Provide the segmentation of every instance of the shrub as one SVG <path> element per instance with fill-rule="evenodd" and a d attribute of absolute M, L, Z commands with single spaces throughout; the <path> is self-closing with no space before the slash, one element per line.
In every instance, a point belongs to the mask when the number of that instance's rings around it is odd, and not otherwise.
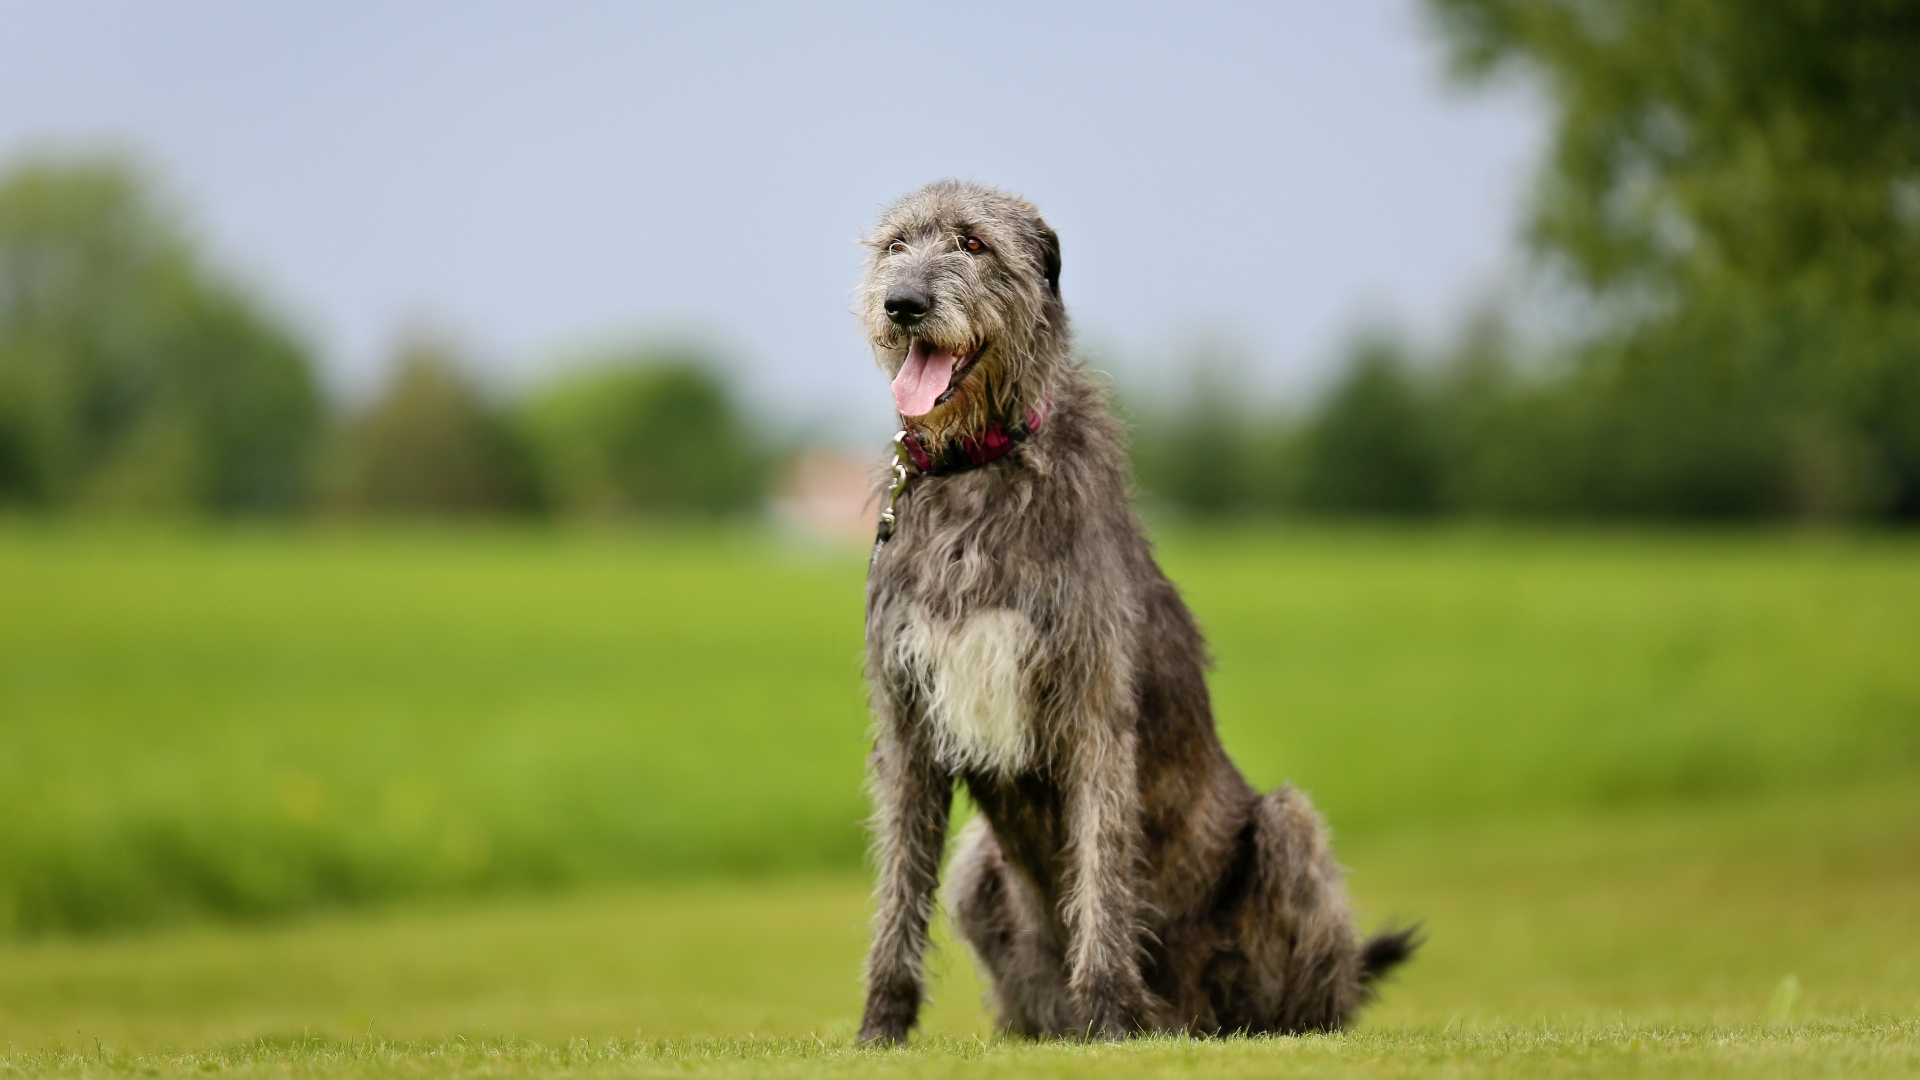
<path fill-rule="evenodd" d="M 29 160 L 0 180 L 0 501 L 54 509 L 83 505 L 116 509 L 231 512 L 286 509 L 302 499 L 322 412 L 309 354 L 297 337 L 244 291 L 207 271 L 175 219 L 156 204 L 139 173 L 118 160 Z"/>
<path fill-rule="evenodd" d="M 1439 444 L 1431 402 L 1412 378 L 1400 349 L 1384 339 L 1364 340 L 1351 355 L 1340 383 L 1305 429 L 1298 502 L 1306 508 L 1331 512 L 1404 515 L 1429 513 L 1437 509 L 1441 480 Z"/>
<path fill-rule="evenodd" d="M 694 354 L 644 350 L 607 359 L 558 379 L 524 403 L 517 424 L 531 450 L 541 485 L 557 510 L 595 516 L 642 514 L 719 514 L 750 508 L 763 492 L 764 463 L 751 442 L 748 427 L 712 363 Z"/>
<path fill-rule="evenodd" d="M 403 347 L 396 362 L 393 379 L 380 401 L 344 431 L 336 447 L 329 487 L 330 505 L 348 512 L 414 515 L 469 515 L 529 509 L 535 502 L 523 456 L 507 423 L 460 368 L 448 345 L 421 339 Z"/>

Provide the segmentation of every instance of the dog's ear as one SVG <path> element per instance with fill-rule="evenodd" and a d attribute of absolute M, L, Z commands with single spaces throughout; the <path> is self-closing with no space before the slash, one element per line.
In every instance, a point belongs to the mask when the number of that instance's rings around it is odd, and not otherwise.
<path fill-rule="evenodd" d="M 1043 270 L 1051 292 L 1058 299 L 1060 295 L 1059 282 L 1061 267 L 1061 257 L 1059 241 L 1056 233 L 1049 227 L 1042 224 L 1039 230 Z"/>

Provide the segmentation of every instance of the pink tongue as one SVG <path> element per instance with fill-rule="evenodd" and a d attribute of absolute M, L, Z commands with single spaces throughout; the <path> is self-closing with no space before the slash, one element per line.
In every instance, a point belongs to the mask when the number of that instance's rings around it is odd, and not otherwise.
<path fill-rule="evenodd" d="M 891 384 L 898 412 L 905 417 L 924 416 L 933 410 L 939 397 L 948 388 L 957 357 L 952 351 L 931 351 L 921 339 L 914 339 L 911 343 L 905 362 Z"/>

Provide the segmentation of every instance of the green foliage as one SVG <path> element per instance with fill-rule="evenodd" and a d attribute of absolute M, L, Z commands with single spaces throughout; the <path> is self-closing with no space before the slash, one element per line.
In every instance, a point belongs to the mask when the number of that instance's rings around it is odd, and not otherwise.
<path fill-rule="evenodd" d="M 1136 403 L 1129 411 L 1134 422 L 1133 462 L 1142 491 L 1155 503 L 1200 516 L 1302 511 L 1348 516 L 1418 516 L 1440 510 L 1440 487 L 1445 470 L 1439 442 L 1444 432 L 1440 404 L 1410 364 L 1402 347 L 1390 337 L 1375 335 L 1358 340 L 1349 351 L 1335 385 L 1304 419 L 1273 408 L 1265 411 L 1233 392 L 1232 381 L 1219 367 L 1202 362 L 1190 388 L 1170 406 L 1146 407 Z"/>
<path fill-rule="evenodd" d="M 504 417 L 462 371 L 450 349 L 443 343 L 421 340 L 403 347 L 384 397 L 342 432 L 333 454 L 328 486 L 329 502 L 338 510 L 360 513 L 470 515 L 527 509 L 534 497 L 523 453 Z"/>
<path fill-rule="evenodd" d="M 1555 110 L 1554 144 L 1536 194 L 1533 232 L 1551 279 L 1574 283 L 1582 336 L 1525 358 L 1484 319 L 1439 362 L 1408 366 L 1374 345 L 1349 355 L 1340 388 L 1301 422 L 1240 417 L 1240 430 L 1290 431 L 1300 450 L 1292 486 L 1275 490 L 1223 468 L 1201 498 L 1192 476 L 1157 466 L 1161 443 L 1142 442 L 1142 479 L 1169 502 L 1215 509 L 1305 508 L 1322 511 L 1685 518 L 1920 518 L 1920 2 L 1799 0 L 1766 6 L 1723 0 L 1431 0 L 1461 73 L 1476 79 L 1514 67 L 1542 81 Z"/>
<path fill-rule="evenodd" d="M 1601 330 L 1579 355 L 1576 376 L 1544 392 L 1571 429 L 1530 448 L 1568 476 L 1560 501 L 1585 512 L 1709 516 L 1920 516 L 1920 2 L 1807 0 L 1762 5 L 1723 0 L 1430 0 L 1462 73 L 1475 79 L 1514 66 L 1544 81 L 1555 109 L 1554 145 L 1535 200 L 1534 236 L 1551 261 L 1584 288 Z"/>
<path fill-rule="evenodd" d="M 288 509 L 305 501 L 324 415 L 309 356 L 295 337 L 240 289 L 210 273 L 177 221 L 157 204 L 138 172 L 115 160 L 28 160 L 0 179 L 0 505 L 171 513 Z M 511 411 L 487 401 L 443 342 L 420 340 L 403 347 L 390 384 L 373 408 L 340 424 L 319 472 L 328 506 L 349 513 L 468 516 L 526 511 L 544 502 L 580 514 L 708 514 L 744 510 L 762 495 L 762 457 L 714 364 L 685 352 L 642 352 L 563 379 Z"/>
<path fill-rule="evenodd" d="M 763 493 L 764 466 L 715 363 L 687 353 L 642 351 L 632 355 L 606 359 L 582 371 L 559 378 L 523 405 L 519 425 L 535 456 L 543 485 L 556 507 L 574 514 L 595 516 L 727 513 L 750 508 Z"/>
<path fill-rule="evenodd" d="M 1231 392 L 1231 382 L 1223 368 L 1202 362 L 1187 393 L 1171 407 L 1149 404 L 1145 397 L 1127 401 L 1125 411 L 1133 426 L 1132 458 L 1138 483 L 1151 502 L 1201 516 L 1241 513 L 1251 509 L 1270 510 L 1292 505 L 1298 485 L 1298 439 L 1284 420 L 1256 415 Z"/>
<path fill-rule="evenodd" d="M 156 205 L 136 171 L 114 160 L 44 160 L 23 162 L 0 180 L 0 501 L 54 509 L 82 505 L 125 510 L 242 511 L 285 509 L 301 499 L 321 410 L 308 355 L 294 335 L 239 289 L 207 272 L 176 222 Z"/>
<path fill-rule="evenodd" d="M 1299 501 L 1305 508 L 1343 513 L 1420 514 L 1436 510 L 1440 478 L 1436 424 L 1430 401 L 1415 385 L 1400 350 L 1385 339 L 1363 342 L 1353 353 L 1340 384 L 1307 426 Z"/>
<path fill-rule="evenodd" d="M 1728 518 L 1783 517 L 1837 518 L 1881 511 L 1885 503 L 1859 432 L 1790 393 L 1790 382 L 1764 369 L 1768 360 L 1799 345 L 1781 340 L 1776 319 L 1761 325 L 1698 317 L 1652 325 L 1634 336 L 1591 346 L 1574 369 L 1553 380 L 1513 378 L 1478 387 L 1460 403 L 1464 413 L 1449 417 L 1461 456 L 1449 466 L 1457 473 L 1450 493 L 1460 508 L 1483 511 L 1598 516 Z M 1699 357 L 1699 362 L 1671 362 L 1674 356 Z"/>
<path fill-rule="evenodd" d="M 1801 0 L 1764 4 L 1717 0 L 1431 0 L 1462 73 L 1476 77 L 1515 64 L 1541 76 L 1556 108 L 1556 131 L 1536 217 L 1539 235 L 1594 287 L 1638 286 L 1663 294 L 1734 282 L 1770 290 L 1804 289 L 1833 303 L 1911 307 L 1920 297 L 1920 5 L 1910 0 Z"/>
<path fill-rule="evenodd" d="M 0 597 L 36 618 L 0 623 L 0 912 L 11 933 L 104 928 L 206 915 L 245 918 L 402 896 L 497 891 L 616 879 L 860 867 L 867 716 L 859 674 L 862 556 L 805 561 L 761 538 L 716 533 L 353 533 L 148 536 L 64 530 L 0 533 Z M 1348 838 L 1415 821 L 1455 821 L 1805 790 L 1920 772 L 1920 566 L 1910 542 L 1804 542 L 1788 537 L 1532 537 L 1211 529 L 1165 537 L 1165 563 L 1200 617 L 1220 663 L 1212 679 L 1227 746 L 1257 785 L 1300 782 Z"/>

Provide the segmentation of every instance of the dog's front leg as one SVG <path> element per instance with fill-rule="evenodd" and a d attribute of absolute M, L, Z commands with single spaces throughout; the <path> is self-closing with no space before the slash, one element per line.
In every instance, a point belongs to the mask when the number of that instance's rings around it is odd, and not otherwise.
<path fill-rule="evenodd" d="M 1129 726 L 1101 722 L 1075 749 L 1068 778 L 1072 879 L 1066 910 L 1069 932 L 1068 985 L 1087 1022 L 1090 1037 L 1118 1040 L 1140 1030 L 1146 1019 L 1146 993 L 1141 975 L 1136 884 L 1137 857 L 1140 850 L 1136 738 Z"/>
<path fill-rule="evenodd" d="M 879 866 L 878 901 L 873 936 L 866 964 L 867 998 L 859 1038 L 861 1042 L 902 1043 L 916 1022 L 925 994 L 922 964 L 938 881 L 939 863 L 947 833 L 952 795 L 952 779 L 933 758 L 929 748 L 897 717 L 884 721 L 870 760 L 875 806 L 875 840 Z"/>

